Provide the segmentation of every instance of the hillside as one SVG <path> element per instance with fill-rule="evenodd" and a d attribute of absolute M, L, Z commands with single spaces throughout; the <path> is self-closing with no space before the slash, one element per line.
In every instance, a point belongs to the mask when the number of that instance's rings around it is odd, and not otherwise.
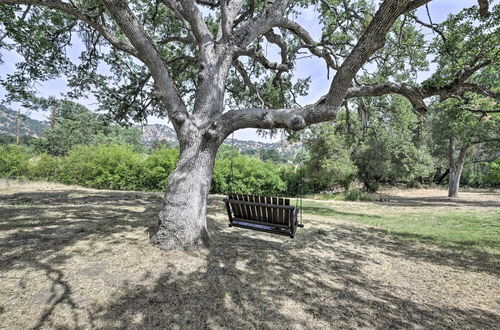
<path fill-rule="evenodd" d="M 177 140 L 175 132 L 173 129 L 165 125 L 157 124 L 152 124 L 150 125 L 145 125 L 141 127 L 142 135 L 142 139 L 146 145 L 150 145 L 155 142 L 162 141 L 177 143 Z"/>
<path fill-rule="evenodd" d="M 0 105 L 0 134 L 12 135 L 13 137 L 16 133 L 17 119 L 18 114 L 17 112 L 2 105 Z M 39 137 L 43 134 L 43 130 L 44 130 L 50 127 L 48 122 L 32 119 L 24 115 L 21 125 L 20 134 L 22 136 L 29 135 L 27 136 Z"/>
<path fill-rule="evenodd" d="M 271 143 L 260 142 L 251 140 L 234 140 L 234 145 L 242 152 L 249 152 L 253 151 L 257 152 L 261 150 L 275 150 L 283 156 L 288 157 L 292 157 L 300 150 L 301 143 L 291 143 L 285 140 L 277 142 Z M 177 144 L 177 138 L 174 130 L 166 125 L 158 124 L 151 124 L 140 127 L 142 134 L 142 139 L 145 145 L 151 146 L 154 142 L 166 141 L 174 145 Z M 13 137 L 16 133 L 17 112 L 4 106 L 0 105 L 0 134 L 12 135 Z M 44 130 L 50 127 L 49 122 L 36 120 L 28 117 L 23 117 L 23 121 L 21 127 L 21 136 L 26 135 L 36 137 L 42 136 Z M 227 139 L 225 144 L 232 144 L 231 139 Z"/>
<path fill-rule="evenodd" d="M 257 152 L 261 150 L 276 150 L 280 154 L 284 156 L 292 156 L 296 154 L 300 149 L 302 145 L 299 143 L 291 143 L 284 139 L 283 139 L 278 142 L 270 143 L 260 142 L 251 140 L 247 141 L 241 140 L 235 140 L 234 145 L 242 152 L 253 150 Z M 233 142 L 229 139 L 227 139 L 225 144 L 230 144 Z"/>

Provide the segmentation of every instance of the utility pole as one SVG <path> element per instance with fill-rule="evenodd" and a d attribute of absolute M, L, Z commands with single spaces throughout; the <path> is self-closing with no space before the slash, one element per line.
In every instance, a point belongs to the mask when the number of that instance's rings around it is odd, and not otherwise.
<path fill-rule="evenodd" d="M 19 145 L 20 143 L 20 135 L 21 117 L 21 113 L 19 108 L 17 118 L 16 136 L 16 145 Z"/>

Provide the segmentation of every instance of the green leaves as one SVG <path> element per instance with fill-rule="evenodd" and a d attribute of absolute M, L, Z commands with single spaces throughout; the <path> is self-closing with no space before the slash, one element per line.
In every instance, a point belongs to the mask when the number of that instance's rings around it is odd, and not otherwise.
<path fill-rule="evenodd" d="M 226 154 L 228 158 L 219 157 L 215 163 L 212 179 L 211 192 L 224 194 L 231 190 L 236 193 L 268 195 L 279 195 L 284 193 L 287 188 L 286 182 L 282 179 L 279 169 L 276 165 L 270 163 L 266 163 L 256 158 L 243 155 L 232 155 Z M 231 177 L 231 158 L 233 162 L 233 179 L 232 186 L 230 181 Z"/>
<path fill-rule="evenodd" d="M 410 182 L 417 179 L 429 177 L 434 168 L 434 162 L 426 145 L 425 126 L 421 125 L 421 120 L 414 112 L 407 100 L 400 96 L 391 96 L 384 98 L 361 98 L 351 103 L 349 109 L 345 109 L 339 114 L 335 124 L 324 124 L 314 127 L 306 144 L 310 153 L 310 158 L 307 162 L 307 179 L 316 191 L 331 190 L 337 187 L 342 187 L 347 190 L 350 184 L 356 180 L 362 183 L 368 191 L 376 191 L 381 183 Z"/>
<path fill-rule="evenodd" d="M 20 146 L 11 145 L 7 146 L 0 146 L 0 177 L 26 177 L 27 171 L 29 164 L 29 155 L 27 152 L 26 148 Z"/>
<path fill-rule="evenodd" d="M 498 24 L 500 17 L 500 5 L 496 4 L 491 10 L 491 15 L 486 19 L 481 17 L 476 6 L 466 9 L 455 15 L 451 15 L 439 26 L 446 39 L 444 40 L 439 36 L 435 37 L 433 42 L 428 49 L 435 57 L 434 61 L 438 66 L 436 72 L 425 83 L 426 87 L 440 88 L 462 77 L 467 71 L 474 67 L 490 61 L 492 65 L 498 69 L 498 57 L 500 54 L 500 32 Z M 492 79 L 487 86 L 491 86 Z"/>
<path fill-rule="evenodd" d="M 46 152 L 52 155 L 61 156 L 67 155 L 70 150 L 78 145 L 119 144 L 129 144 L 134 146 L 138 150 L 142 149 L 140 131 L 136 128 L 124 129 L 116 125 L 111 125 L 105 116 L 93 113 L 83 106 L 72 102 L 56 102 L 56 123 L 55 127 L 45 130 L 42 138 L 37 141 L 36 149 L 40 152 Z"/>

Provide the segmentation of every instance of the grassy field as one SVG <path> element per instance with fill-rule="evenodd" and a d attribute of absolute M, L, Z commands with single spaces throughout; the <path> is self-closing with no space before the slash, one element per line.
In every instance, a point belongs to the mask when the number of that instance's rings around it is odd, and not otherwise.
<path fill-rule="evenodd" d="M 498 192 L 478 191 L 462 193 L 460 199 L 447 199 L 443 190 L 387 190 L 378 200 L 362 202 L 304 200 L 304 226 L 294 240 L 228 227 L 221 196 L 210 196 L 208 224 L 213 240 L 210 248 L 194 252 L 175 251 L 163 252 L 147 244 L 149 235 L 155 223 L 162 196 L 154 193 L 102 191 L 53 184 L 0 182 L 0 329 L 51 328 L 174 328 L 268 328 L 319 329 L 342 328 L 446 328 L 495 329 L 500 323 L 499 287 L 500 223 L 500 196 Z"/>
<path fill-rule="evenodd" d="M 420 207 L 416 208 L 395 206 L 389 207 L 391 203 L 365 203 L 369 206 L 359 210 L 359 202 L 347 208 L 345 203 L 334 203 L 311 201 L 304 202 L 303 207 L 305 213 L 327 217 L 342 217 L 343 220 L 366 224 L 383 230 L 392 236 L 399 239 L 418 242 L 430 243 L 462 250 L 467 253 L 482 254 L 487 258 L 500 258 L 500 208 L 493 201 L 489 207 L 473 208 L 468 209 L 456 208 L 456 204 L 460 204 L 466 202 L 461 200 L 452 207 Z"/>

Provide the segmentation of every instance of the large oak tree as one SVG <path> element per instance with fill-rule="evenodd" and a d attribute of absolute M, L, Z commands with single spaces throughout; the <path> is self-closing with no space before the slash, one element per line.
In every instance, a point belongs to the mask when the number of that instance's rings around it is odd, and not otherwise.
<path fill-rule="evenodd" d="M 33 81 L 45 80 L 64 75 L 72 89 L 71 98 L 93 91 L 103 108 L 121 120 L 142 120 L 150 115 L 166 116 L 175 129 L 180 144 L 180 159 L 176 170 L 170 175 L 157 230 L 150 241 L 162 249 L 193 248 L 209 241 L 206 220 L 207 197 L 216 153 L 222 142 L 234 131 L 245 128 L 301 130 L 311 124 L 334 120 L 340 108 L 347 99 L 396 93 L 405 96 L 419 113 L 427 111 L 424 99 L 436 96 L 444 98 L 469 92 L 496 96 L 488 87 L 469 81 L 475 73 L 495 61 L 490 52 L 483 52 L 447 69 L 446 64 L 438 66 L 447 70 L 445 79 L 432 79 L 421 85 L 416 84 L 410 75 L 405 78 L 387 75 L 385 81 L 367 82 L 356 78 L 361 69 L 366 72 L 378 67 L 411 63 L 413 49 L 424 47 L 423 38 L 414 38 L 410 31 L 419 25 L 432 30 L 444 39 L 450 37 L 435 24 L 415 16 L 416 9 L 427 4 L 431 0 L 387 0 L 379 2 L 347 0 L 306 1 L 302 0 L 154 0 L 0 0 L 0 19 L 2 23 L 1 47 L 19 52 L 23 59 L 17 66 L 17 71 L 3 81 L 12 98 L 30 98 Z M 309 55 L 323 59 L 332 79 L 328 93 L 313 104 L 299 106 L 294 100 L 307 91 L 308 80 L 293 79 L 294 68 L 300 57 Z M 296 22 L 297 13 L 311 4 L 317 7 L 323 28 L 322 40 L 314 40 L 309 32 Z M 498 21 L 497 10 L 489 8 L 488 0 L 480 0 L 466 17 L 474 26 Z M 74 38 L 80 38 L 85 48 L 77 62 L 66 54 Z M 273 45 L 279 52 L 280 61 L 274 62 L 266 57 L 265 44 Z"/>

